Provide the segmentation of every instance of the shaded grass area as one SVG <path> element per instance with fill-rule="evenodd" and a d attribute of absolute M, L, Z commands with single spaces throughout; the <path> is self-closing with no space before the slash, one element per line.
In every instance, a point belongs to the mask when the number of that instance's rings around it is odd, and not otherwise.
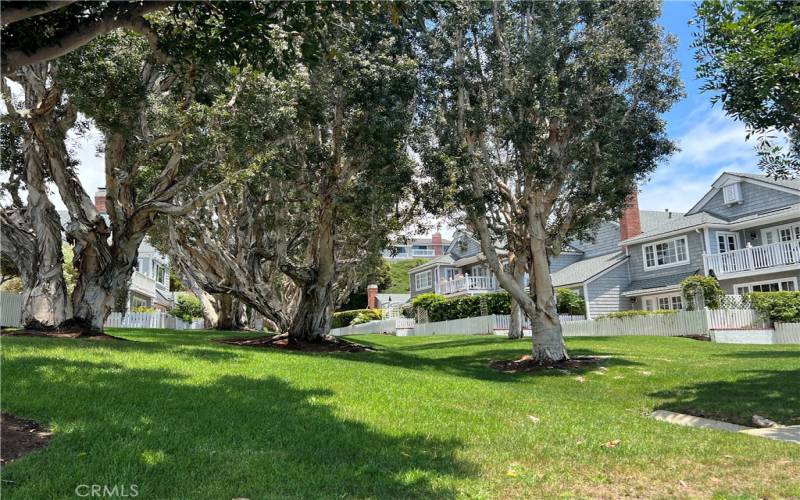
<path fill-rule="evenodd" d="M 133 342 L 2 338 L 2 410 L 44 423 L 56 433 L 49 447 L 10 464 L 2 470 L 3 498 L 72 498 L 78 484 L 137 484 L 140 498 L 514 497 L 549 496 L 800 496 L 800 447 L 741 435 L 672 426 L 647 418 L 644 414 L 658 408 L 715 416 L 746 424 L 754 412 L 786 424 L 800 423 L 800 347 L 719 345 L 674 338 L 617 338 L 569 339 L 568 346 L 573 355 L 610 356 L 602 366 L 573 371 L 509 374 L 487 368 L 490 360 L 515 358 L 527 352 L 530 342 L 483 337 L 402 338 L 383 336 L 354 337 L 355 341 L 374 347 L 378 352 L 328 354 L 274 351 L 213 344 L 226 333 L 118 329 L 112 332 Z M 608 448 L 602 444 L 619 439 L 619 445 Z"/>

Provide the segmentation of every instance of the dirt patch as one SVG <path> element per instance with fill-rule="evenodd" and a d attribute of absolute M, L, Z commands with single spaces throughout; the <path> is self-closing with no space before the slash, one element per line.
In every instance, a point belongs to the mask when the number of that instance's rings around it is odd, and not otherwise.
<path fill-rule="evenodd" d="M 308 352 L 375 352 L 375 349 L 343 340 L 333 337 L 327 337 L 320 342 L 310 342 L 292 339 L 289 339 L 287 335 L 276 335 L 274 336 L 251 337 L 234 339 L 221 339 L 215 341 L 220 343 L 246 347 L 269 348 Z"/>
<path fill-rule="evenodd" d="M 489 367 L 496 370 L 507 373 L 534 372 L 556 369 L 559 370 L 566 370 L 586 368 L 596 366 L 606 360 L 608 357 L 592 356 L 579 356 L 573 357 L 567 360 L 551 363 L 541 363 L 534 361 L 530 355 L 526 355 L 521 358 L 516 360 L 498 360 L 490 362 Z"/>
<path fill-rule="evenodd" d="M 74 339 L 78 338 L 96 340 L 114 340 L 127 341 L 127 339 L 116 337 L 100 332 L 89 332 L 79 329 L 69 329 L 65 330 L 52 330 L 48 331 L 30 330 L 1 331 L 0 336 L 15 336 L 32 337 L 47 338 Z"/>
<path fill-rule="evenodd" d="M 701 341 L 710 342 L 711 340 L 710 336 L 700 335 L 683 335 L 679 338 L 684 338 Z"/>
<path fill-rule="evenodd" d="M 35 450 L 46 446 L 51 438 L 52 434 L 49 430 L 34 421 L 22 418 L 3 412 L 0 416 L 0 439 L 2 443 L 0 450 L 0 467 Z"/>

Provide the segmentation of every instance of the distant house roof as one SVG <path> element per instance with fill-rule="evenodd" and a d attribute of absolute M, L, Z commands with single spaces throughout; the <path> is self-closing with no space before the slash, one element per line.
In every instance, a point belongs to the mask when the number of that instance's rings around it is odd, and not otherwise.
<path fill-rule="evenodd" d="M 657 292 L 660 289 L 672 289 L 676 287 L 686 278 L 693 275 L 701 274 L 701 268 L 696 270 L 664 276 L 655 277 L 632 281 L 623 295 L 627 296 L 640 295 Z"/>
<path fill-rule="evenodd" d="M 429 245 L 434 243 L 432 238 L 410 238 L 406 239 L 402 238 L 397 238 L 399 239 L 392 244 L 395 245 Z M 452 241 L 448 239 L 442 238 L 441 242 L 443 246 L 449 245 Z"/>
<path fill-rule="evenodd" d="M 455 261 L 453 259 L 450 255 L 446 254 L 431 259 L 424 263 L 409 269 L 409 273 L 434 267 L 445 264 L 451 264 Z"/>
<path fill-rule="evenodd" d="M 572 285 L 580 285 L 627 259 L 625 253 L 620 251 L 607 254 L 591 258 L 578 261 L 552 274 L 553 287 L 562 287 Z"/>
<path fill-rule="evenodd" d="M 410 299 L 410 294 L 406 293 L 378 293 L 376 297 L 381 304 L 386 304 L 390 303 L 395 304 L 403 304 L 407 303 Z"/>

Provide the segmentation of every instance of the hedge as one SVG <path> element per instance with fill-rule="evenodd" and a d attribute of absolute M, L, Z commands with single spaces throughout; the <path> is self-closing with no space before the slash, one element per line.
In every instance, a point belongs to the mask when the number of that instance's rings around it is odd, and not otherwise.
<path fill-rule="evenodd" d="M 623 311 L 613 312 L 605 315 L 599 316 L 595 319 L 620 319 L 628 317 L 641 316 L 674 314 L 678 312 L 677 310 L 629 310 Z"/>
<path fill-rule="evenodd" d="M 505 292 L 494 292 L 486 294 L 463 296 L 448 299 L 439 294 L 423 294 L 416 297 L 412 302 L 415 312 L 420 309 L 427 311 L 429 321 L 434 322 L 481 316 L 483 314 L 481 303 L 485 302 L 486 314 L 510 314 L 510 305 L 511 299 L 509 294 Z"/>
<path fill-rule="evenodd" d="M 355 318 L 362 314 L 367 318 L 378 320 L 382 318 L 381 309 L 358 309 L 354 310 L 350 310 L 333 313 L 331 328 L 339 328 L 349 326 Z"/>
<path fill-rule="evenodd" d="M 785 291 L 783 292 L 754 292 L 746 294 L 745 297 L 756 311 L 763 317 L 771 321 L 784 322 L 800 322 L 800 291 L 791 292 Z"/>

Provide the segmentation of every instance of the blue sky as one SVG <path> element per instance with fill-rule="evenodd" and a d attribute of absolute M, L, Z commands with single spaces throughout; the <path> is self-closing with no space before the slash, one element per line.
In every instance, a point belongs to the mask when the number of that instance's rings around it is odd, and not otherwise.
<path fill-rule="evenodd" d="M 670 137 L 677 142 L 681 150 L 664 163 L 653 175 L 650 182 L 641 186 L 640 205 L 641 209 L 656 210 L 668 209 L 679 212 L 688 210 L 708 190 L 710 185 L 722 171 L 759 172 L 752 142 L 745 142 L 746 132 L 744 125 L 724 115 L 719 105 L 712 108 L 709 94 L 700 93 L 702 82 L 695 78 L 695 64 L 691 47 L 693 27 L 687 24 L 693 16 L 695 8 L 693 2 L 667 1 L 663 6 L 661 22 L 667 31 L 677 36 L 679 43 L 676 55 L 681 64 L 681 77 L 685 86 L 686 98 L 676 104 L 665 117 Z"/>
<path fill-rule="evenodd" d="M 693 2 L 668 1 L 664 3 L 661 21 L 667 31 L 676 35 L 679 40 L 677 56 L 682 65 L 681 76 L 685 86 L 686 98 L 676 104 L 666 116 L 669 136 L 678 143 L 681 151 L 663 163 L 652 176 L 650 182 L 641 185 L 640 208 L 650 210 L 660 210 L 669 209 L 676 212 L 686 211 L 705 194 L 713 180 L 723 171 L 758 172 L 752 143 L 745 142 L 746 129 L 743 125 L 725 116 L 719 106 L 712 108 L 709 94 L 701 94 L 699 88 L 702 83 L 695 78 L 693 52 L 690 47 L 692 28 L 687 24 L 694 14 Z M 81 163 L 80 177 L 88 191 L 92 192 L 96 187 L 104 185 L 102 161 L 95 153 L 99 137 L 96 132 L 74 146 Z M 447 227 L 443 232 L 450 232 Z"/>

